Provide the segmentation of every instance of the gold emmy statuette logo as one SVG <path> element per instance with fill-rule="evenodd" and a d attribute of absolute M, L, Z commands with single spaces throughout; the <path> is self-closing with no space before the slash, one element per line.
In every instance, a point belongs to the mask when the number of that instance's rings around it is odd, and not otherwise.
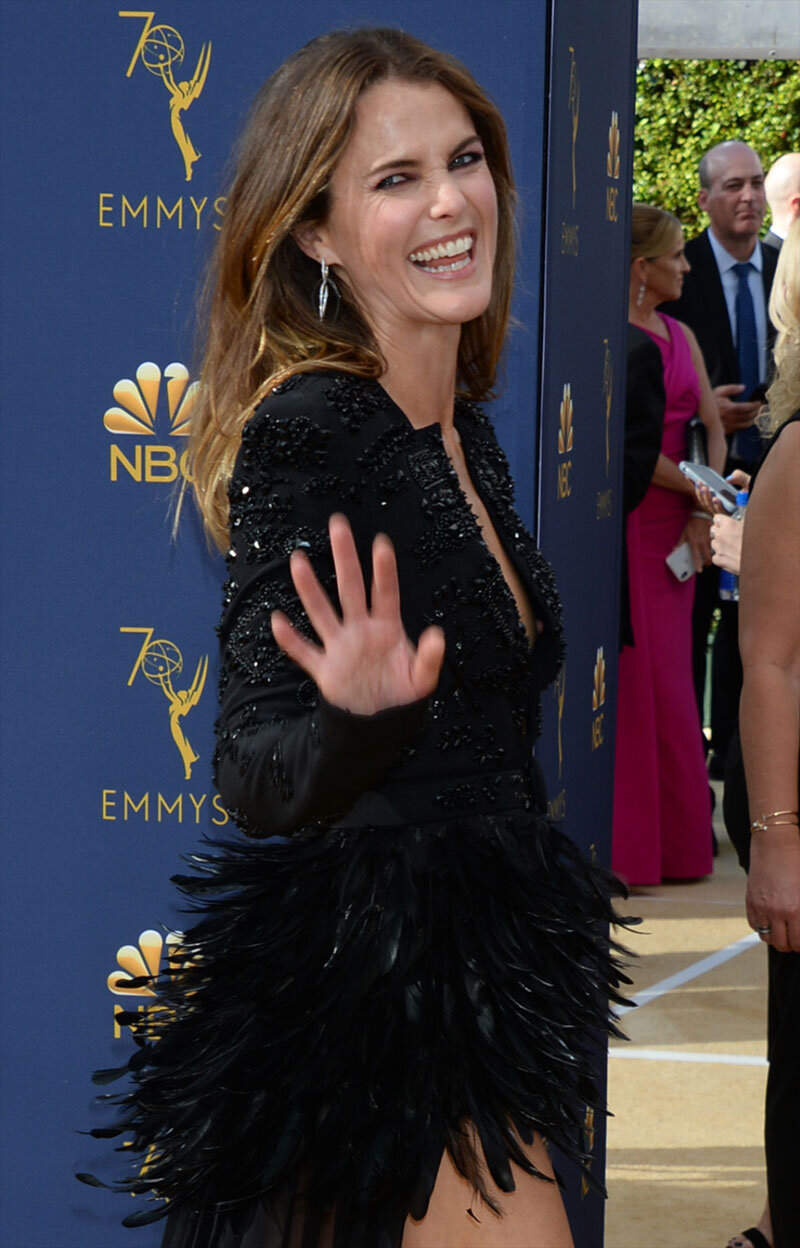
<path fill-rule="evenodd" d="M 557 728 L 558 760 L 558 778 L 562 778 L 563 756 L 562 727 L 565 704 L 565 674 L 566 664 L 562 663 L 553 686 L 554 692 L 557 702 L 558 713 Z"/>
<path fill-rule="evenodd" d="M 571 394 L 571 383 L 565 383 L 562 392 L 562 398 L 559 413 L 558 454 L 562 455 L 570 452 L 573 447 L 573 423 L 574 409 Z"/>
<path fill-rule="evenodd" d="M 171 129 L 183 159 L 186 182 L 192 181 L 193 165 L 201 158 L 184 128 L 182 115 L 202 93 L 210 65 L 211 43 L 203 43 L 192 79 L 176 81 L 175 75 L 184 62 L 185 48 L 183 39 L 175 28 L 165 25 L 154 26 L 155 11 L 119 11 L 119 17 L 144 19 L 144 26 L 126 73 L 130 78 L 139 59 L 151 74 L 160 78 L 169 96 L 169 109 Z"/>
<path fill-rule="evenodd" d="M 558 453 L 560 457 L 567 456 L 572 451 L 574 438 L 573 429 L 574 408 L 571 393 L 571 384 L 568 382 L 563 385 L 562 397 L 559 410 Z M 557 465 L 557 498 L 566 499 L 571 493 L 572 486 L 570 476 L 572 464 L 570 458 L 561 458 Z"/>
<path fill-rule="evenodd" d="M 610 420 L 613 395 L 613 364 L 608 340 L 604 338 L 603 385 L 603 393 L 605 404 L 605 454 L 606 474 L 608 478 L 610 470 Z"/>
<path fill-rule="evenodd" d="M 192 767 L 199 757 L 184 734 L 181 721 L 200 700 L 205 686 L 209 661 L 207 656 L 203 656 L 198 662 L 191 686 L 187 690 L 175 689 L 173 681 L 183 670 L 183 658 L 177 646 L 169 640 L 153 638 L 154 628 L 122 627 L 119 632 L 144 635 L 144 639 L 127 683 L 131 686 L 138 672 L 142 672 L 147 680 L 161 689 L 167 701 L 170 732 L 184 764 L 184 779 L 190 780 Z"/>
<path fill-rule="evenodd" d="M 593 712 L 592 727 L 592 750 L 596 749 L 604 743 L 604 713 L 602 709 L 606 699 L 606 668 L 604 656 L 604 649 L 601 645 L 597 650 L 593 678 L 592 708 Z"/>
<path fill-rule="evenodd" d="M 158 414 L 163 378 L 166 378 L 167 414 L 170 438 L 185 438 L 189 434 L 192 415 L 199 391 L 199 382 L 189 383 L 188 369 L 180 362 L 171 363 L 162 371 L 154 362 L 144 362 L 136 369 L 135 380 L 126 377 L 116 382 L 112 392 L 117 404 L 106 409 L 102 422 L 108 433 L 117 436 L 154 438 L 165 421 L 159 421 Z M 136 481 L 172 483 L 180 472 L 188 478 L 188 466 L 185 452 L 179 453 L 175 445 L 152 442 L 134 447 L 133 460 L 114 442 L 110 449 L 110 480 L 118 481 L 120 467 Z"/>
<path fill-rule="evenodd" d="M 580 100 L 580 86 L 574 52 L 574 48 L 570 45 L 569 50 L 571 59 L 568 95 L 568 103 L 572 120 L 572 207 L 575 208 L 577 183 L 576 174 L 576 144 L 579 122 Z"/>
<path fill-rule="evenodd" d="M 585 1154 L 592 1154 L 594 1149 L 595 1135 L 595 1110 L 587 1105 L 584 1124 L 582 1130 L 584 1150 Z M 586 1174 L 581 1175 L 581 1198 L 585 1199 L 590 1190 L 590 1186 Z M 592 1159 L 591 1155 L 586 1163 L 587 1169 L 591 1169 Z"/>
<path fill-rule="evenodd" d="M 612 111 L 608 135 L 609 144 L 606 164 L 607 176 L 615 180 L 620 178 L 620 137 L 617 111 Z"/>
<path fill-rule="evenodd" d="M 596 661 L 594 669 L 594 685 L 592 697 L 592 707 L 594 712 L 598 712 L 605 702 L 606 694 L 604 649 L 602 646 L 597 649 Z"/>

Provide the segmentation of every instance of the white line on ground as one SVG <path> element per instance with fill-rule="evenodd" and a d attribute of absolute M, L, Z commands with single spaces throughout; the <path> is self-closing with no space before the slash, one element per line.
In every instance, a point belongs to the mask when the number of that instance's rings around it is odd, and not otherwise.
<path fill-rule="evenodd" d="M 765 1067 L 768 1063 L 765 1056 L 707 1053 L 646 1049 L 634 1049 L 611 1047 L 608 1057 L 639 1060 L 686 1062 Z"/>
<path fill-rule="evenodd" d="M 760 939 L 754 931 L 737 941 L 709 955 L 637 994 L 632 1000 L 632 1005 L 618 1008 L 615 1012 L 619 1019 L 635 1008 L 639 1008 L 721 965 L 753 946 L 760 943 Z"/>
<path fill-rule="evenodd" d="M 719 906 L 744 910 L 744 899 L 710 899 L 706 898 L 698 902 L 696 898 L 668 896 L 657 894 L 632 893 L 628 900 L 633 910 L 639 902 L 656 902 L 660 904 L 670 904 L 686 906 L 692 906 L 695 910 L 707 906 Z"/>

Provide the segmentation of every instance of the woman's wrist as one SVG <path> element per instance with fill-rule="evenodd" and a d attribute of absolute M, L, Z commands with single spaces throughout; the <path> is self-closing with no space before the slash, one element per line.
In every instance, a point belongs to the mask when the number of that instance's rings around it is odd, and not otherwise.
<path fill-rule="evenodd" d="M 750 834 L 769 832 L 772 828 L 787 827 L 793 827 L 800 832 L 800 826 L 797 810 L 777 810 L 759 815 L 750 824 Z"/>

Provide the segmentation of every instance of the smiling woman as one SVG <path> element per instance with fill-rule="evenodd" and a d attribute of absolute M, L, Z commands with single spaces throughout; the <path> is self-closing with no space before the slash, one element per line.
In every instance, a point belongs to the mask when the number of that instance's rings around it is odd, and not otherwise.
<path fill-rule="evenodd" d="M 497 196 L 481 142 L 465 106 L 442 86 L 390 80 L 372 86 L 357 100 L 355 131 L 330 181 L 330 210 L 325 221 L 298 230 L 299 245 L 314 260 L 334 265 L 379 341 L 394 354 L 441 352 L 442 327 L 448 327 L 457 349 L 449 352 L 454 367 L 462 325 L 484 314 L 491 298 L 497 235 Z M 456 381 L 454 373 L 443 381 L 442 400 L 450 405 Z M 393 365 L 388 359 L 387 381 Z"/>
<path fill-rule="evenodd" d="M 491 101 L 459 63 L 395 29 L 325 35 L 297 53 L 265 84 L 244 137 L 209 284 L 204 379 L 190 447 L 194 492 L 210 533 L 227 552 L 216 779 L 223 800 L 245 837 L 202 849 L 180 882 L 198 919 L 156 989 L 162 1008 L 129 1020 L 139 1044 L 118 1125 L 145 1163 L 120 1189 L 153 1196 L 155 1207 L 127 1217 L 130 1226 L 167 1217 L 164 1248 L 568 1248 L 572 1241 L 544 1139 L 583 1164 L 586 1103 L 603 1112 L 593 1068 L 622 979 L 607 935 L 616 883 L 545 819 L 546 797 L 532 759 L 540 693 L 555 676 L 562 656 L 560 609 L 552 574 L 516 515 L 507 463 L 476 400 L 490 396 L 507 325 L 513 267 L 513 185 L 503 122 Z"/>

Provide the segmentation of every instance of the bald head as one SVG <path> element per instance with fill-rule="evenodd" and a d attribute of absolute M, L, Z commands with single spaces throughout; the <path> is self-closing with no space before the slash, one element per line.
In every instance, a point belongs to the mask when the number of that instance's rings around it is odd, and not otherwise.
<path fill-rule="evenodd" d="M 765 179 L 766 196 L 772 213 L 773 229 L 784 238 L 792 223 L 800 216 L 800 153 L 787 153 L 780 157 L 771 167 Z"/>
<path fill-rule="evenodd" d="M 724 175 L 729 164 L 734 160 L 751 157 L 761 165 L 760 159 L 753 149 L 747 144 L 740 140 L 728 140 L 715 145 L 704 154 L 699 162 L 698 173 L 701 188 L 709 190 L 712 186 L 715 180 Z"/>

